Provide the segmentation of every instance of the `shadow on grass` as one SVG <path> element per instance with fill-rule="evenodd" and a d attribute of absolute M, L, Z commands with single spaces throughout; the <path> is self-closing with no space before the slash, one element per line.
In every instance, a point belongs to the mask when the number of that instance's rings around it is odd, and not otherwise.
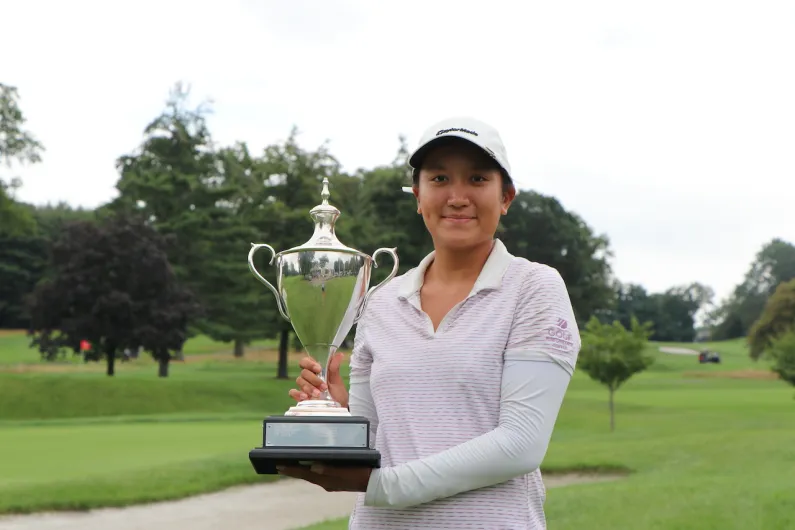
<path fill-rule="evenodd" d="M 596 465 L 588 464 L 575 465 L 555 466 L 546 467 L 542 465 L 541 472 L 543 476 L 554 477 L 562 476 L 566 475 L 595 476 L 603 475 L 608 476 L 628 476 L 636 471 L 623 465 L 603 464 Z"/>

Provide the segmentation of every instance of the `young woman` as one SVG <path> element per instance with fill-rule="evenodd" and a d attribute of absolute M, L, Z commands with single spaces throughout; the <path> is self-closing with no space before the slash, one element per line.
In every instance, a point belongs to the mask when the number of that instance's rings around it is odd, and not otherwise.
<path fill-rule="evenodd" d="M 358 324 L 351 361 L 350 390 L 346 389 L 340 374 L 341 353 L 332 360 L 327 383 L 333 399 L 371 421 L 375 446 L 382 454 L 381 469 L 349 469 L 320 466 L 281 469 L 282 474 L 310 481 L 330 491 L 361 491 L 350 519 L 350 529 L 489 529 L 545 530 L 545 489 L 539 472 L 580 348 L 580 337 L 566 287 L 556 269 L 511 255 L 495 236 L 500 217 L 506 214 L 516 193 L 504 147 L 497 130 L 473 119 L 449 119 L 429 128 L 410 159 L 417 209 L 434 241 L 434 250 L 418 266 L 384 286 L 369 301 L 364 315 Z M 303 359 L 297 388 L 289 392 L 299 402 L 327 388 L 316 375 L 321 369 L 313 359 Z"/>

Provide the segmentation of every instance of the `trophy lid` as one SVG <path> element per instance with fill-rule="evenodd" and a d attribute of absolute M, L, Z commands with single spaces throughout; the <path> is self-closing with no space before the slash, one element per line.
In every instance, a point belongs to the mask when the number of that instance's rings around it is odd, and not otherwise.
<path fill-rule="evenodd" d="M 305 250 L 328 251 L 340 251 L 349 253 L 362 254 L 360 251 L 348 247 L 339 241 L 335 232 L 335 224 L 340 215 L 340 210 L 327 202 L 330 196 L 329 187 L 329 179 L 324 177 L 322 183 L 322 187 L 321 196 L 322 202 L 310 210 L 310 215 L 315 223 L 314 232 L 311 238 L 304 244 L 279 253 L 282 254 Z"/>

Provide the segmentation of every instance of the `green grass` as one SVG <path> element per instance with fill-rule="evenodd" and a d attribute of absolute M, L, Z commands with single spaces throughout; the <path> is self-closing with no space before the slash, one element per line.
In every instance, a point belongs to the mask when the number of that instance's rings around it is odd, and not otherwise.
<path fill-rule="evenodd" d="M 346 518 L 340 519 L 327 521 L 317 524 L 302 528 L 301 530 L 348 530 L 348 519 Z"/>
<path fill-rule="evenodd" d="M 707 346 L 723 353 L 721 365 L 699 365 L 693 356 L 657 354 L 657 363 L 647 372 L 634 378 L 616 394 L 616 432 L 609 432 L 606 391 L 578 372 L 568 392 L 543 468 L 544 472 L 596 468 L 631 468 L 631 475 L 617 481 L 549 489 L 546 507 L 550 529 L 602 530 L 624 528 L 702 530 L 795 528 L 795 399 L 795 390 L 780 381 L 758 378 L 768 373 L 767 365 L 750 361 L 742 340 Z M 81 363 L 61 367 L 59 372 L 45 373 L 37 360 L 26 373 L 13 373 L 14 337 L 2 336 L 0 344 L 0 408 L 0 513 L 61 509 L 86 509 L 176 498 L 269 479 L 255 474 L 247 459 L 247 451 L 260 443 L 262 417 L 283 413 L 290 403 L 286 393 L 293 380 L 275 380 L 276 367 L 270 362 L 231 359 L 231 345 L 227 345 L 228 359 L 196 358 L 184 363 L 173 363 L 169 379 L 156 378 L 153 361 L 146 359 L 120 365 L 114 379 Z M 347 521 L 340 520 L 310 527 L 314 530 L 347 529 Z M 200 339 L 195 348 L 213 354 L 212 341 Z M 291 366 L 291 378 L 298 370 Z"/>
<path fill-rule="evenodd" d="M 83 509 L 169 499 L 221 489 L 232 485 L 261 482 L 274 479 L 256 475 L 247 459 L 247 452 L 261 443 L 262 419 L 271 414 L 282 414 L 291 403 L 286 394 L 291 382 L 274 380 L 275 366 L 264 363 L 240 362 L 230 368 L 222 363 L 182 367 L 167 379 L 160 379 L 147 369 L 130 367 L 112 379 L 100 374 L 1 374 L 0 427 L 0 513 L 27 512 L 48 509 Z"/>
<path fill-rule="evenodd" d="M 292 403 L 286 392 L 294 384 L 291 380 L 275 380 L 275 363 L 232 358 L 231 346 L 219 352 L 229 354 L 226 359 L 194 357 L 189 363 L 172 362 L 170 378 L 156 378 L 156 364 L 147 357 L 117 365 L 115 377 L 105 377 L 102 363 L 42 363 L 33 352 L 31 362 L 25 335 L 5 332 L 0 340 L 0 513 L 27 512 L 50 509 L 84 509 L 178 498 L 235 485 L 273 480 L 256 474 L 247 459 L 247 452 L 261 443 L 262 419 L 271 414 L 282 414 Z M 186 352 L 193 355 L 219 353 L 208 338 L 198 337 Z M 26 368 L 22 373 L 15 373 L 19 364 Z"/>
<path fill-rule="evenodd" d="M 53 477 L 58 477 L 58 481 L 69 482 L 82 479 L 89 481 L 105 475 L 124 475 L 146 470 L 151 467 L 176 466 L 204 461 L 208 459 L 244 454 L 259 441 L 260 422 L 253 418 L 247 421 L 201 422 L 155 422 L 144 424 L 112 424 L 110 428 L 103 423 L 21 426 L 2 430 L 5 448 L 3 472 L 0 478 L 0 504 L 8 499 L 6 492 L 20 486 L 39 487 L 53 481 Z"/>
<path fill-rule="evenodd" d="M 40 356 L 36 350 L 29 348 L 30 339 L 23 331 L 0 331 L 0 365 L 5 364 L 12 364 L 36 362 L 40 362 Z"/>
<path fill-rule="evenodd" d="M 614 481 L 548 489 L 546 508 L 549 527 L 559 530 L 610 530 L 614 529 L 675 530 L 761 530 L 795 528 L 795 404 L 793 388 L 779 381 L 751 378 L 767 374 L 767 365 L 749 361 L 743 341 L 705 345 L 722 353 L 722 365 L 699 365 L 694 357 L 658 354 L 654 368 L 632 380 L 617 393 L 617 428 L 612 434 L 609 429 L 606 391 L 579 372 L 570 387 L 542 470 L 548 472 L 616 466 L 633 470 L 629 477 Z M 347 518 L 309 526 L 305 530 L 340 530 L 347 527 Z"/>

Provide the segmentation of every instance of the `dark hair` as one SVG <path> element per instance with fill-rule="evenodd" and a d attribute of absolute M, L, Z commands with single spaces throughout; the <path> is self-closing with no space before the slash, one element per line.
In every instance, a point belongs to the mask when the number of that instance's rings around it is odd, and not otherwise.
<path fill-rule="evenodd" d="M 495 169 L 499 169 L 502 179 L 502 188 L 503 192 L 510 188 L 515 187 L 512 179 L 508 173 L 500 166 L 497 163 Z M 419 179 L 421 168 L 416 168 L 412 170 L 412 180 L 413 186 L 419 186 Z"/>

